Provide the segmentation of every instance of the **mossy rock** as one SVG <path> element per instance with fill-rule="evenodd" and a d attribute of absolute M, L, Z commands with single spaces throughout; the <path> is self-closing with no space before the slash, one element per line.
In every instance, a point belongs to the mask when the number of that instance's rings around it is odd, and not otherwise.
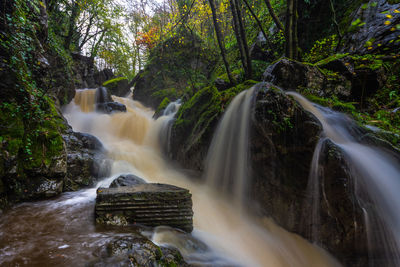
<path fill-rule="evenodd" d="M 185 167 L 200 171 L 204 169 L 203 162 L 205 158 L 215 130 L 219 120 L 233 98 L 242 91 L 252 87 L 257 82 L 249 80 L 222 92 L 219 92 L 216 87 L 212 85 L 203 88 L 193 95 L 189 100 L 182 104 L 176 116 L 176 120 L 172 126 L 171 151 L 167 151 L 171 157 L 179 162 Z"/>
<path fill-rule="evenodd" d="M 102 86 L 106 87 L 112 95 L 118 96 L 122 97 L 127 95 L 129 92 L 130 91 L 128 79 L 125 77 L 116 77 L 118 78 L 111 79 L 103 83 Z"/>
<path fill-rule="evenodd" d="M 166 96 L 157 108 L 154 114 L 153 118 L 157 119 L 157 118 L 161 116 L 163 112 L 168 105 L 170 103 L 171 103 L 170 99 L 167 97 Z"/>

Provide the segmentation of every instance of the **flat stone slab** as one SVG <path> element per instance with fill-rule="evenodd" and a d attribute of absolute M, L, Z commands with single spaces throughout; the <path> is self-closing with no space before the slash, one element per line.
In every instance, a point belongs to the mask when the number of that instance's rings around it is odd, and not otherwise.
<path fill-rule="evenodd" d="M 171 185 L 152 183 L 113 188 L 98 188 L 97 193 L 96 204 L 95 208 L 96 224 L 117 225 L 140 224 L 153 227 L 164 225 L 181 229 L 190 233 L 193 229 L 193 216 L 191 195 L 189 190 Z"/>

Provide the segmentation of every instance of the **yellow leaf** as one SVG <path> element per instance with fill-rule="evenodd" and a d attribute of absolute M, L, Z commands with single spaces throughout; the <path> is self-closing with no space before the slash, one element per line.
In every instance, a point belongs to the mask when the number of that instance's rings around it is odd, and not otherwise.
<path fill-rule="evenodd" d="M 388 14 L 386 16 L 388 19 L 392 19 L 393 18 L 392 15 Z"/>
<path fill-rule="evenodd" d="M 392 23 L 389 21 L 385 21 L 384 24 L 386 25 L 390 25 Z"/>
<path fill-rule="evenodd" d="M 396 9 L 395 8 L 394 13 L 400 13 L 400 11 Z"/>

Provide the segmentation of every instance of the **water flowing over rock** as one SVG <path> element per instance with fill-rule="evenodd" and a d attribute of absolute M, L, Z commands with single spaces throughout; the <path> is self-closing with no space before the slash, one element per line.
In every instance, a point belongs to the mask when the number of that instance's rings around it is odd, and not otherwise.
<path fill-rule="evenodd" d="M 106 177 L 108 175 L 110 166 L 110 161 L 106 158 L 103 146 L 97 138 L 89 134 L 73 132 L 71 131 L 63 136 L 66 143 L 67 151 L 67 170 L 64 185 L 64 190 L 69 191 L 74 191 L 80 189 L 80 188 L 94 185 L 96 181 L 100 178 Z"/>
<path fill-rule="evenodd" d="M 323 131 L 322 135 L 330 139 L 321 149 L 314 151 L 322 156 L 313 158 L 316 169 L 310 173 L 308 196 L 311 196 L 312 215 L 308 222 L 311 227 L 311 240 L 321 244 L 339 256 L 343 262 L 357 266 L 373 265 L 398 266 L 400 259 L 398 228 L 400 220 L 397 212 L 399 203 L 397 193 L 400 188 L 400 152 L 387 146 L 377 147 L 366 145 L 359 143 L 359 133 L 366 130 L 357 130 L 358 126 L 344 115 L 325 108 L 314 106 L 303 97 L 295 93 L 290 93 L 306 109 L 314 114 L 323 125 Z"/>
<path fill-rule="evenodd" d="M 223 116 L 217 128 L 209 149 L 206 162 L 204 175 L 207 181 L 212 187 L 220 189 L 226 194 L 233 195 L 235 200 L 240 204 L 244 203 L 247 192 L 248 180 L 250 178 L 248 166 L 249 126 L 249 120 L 251 109 L 252 97 L 256 87 L 242 92 L 234 98 L 232 102 Z"/>
<path fill-rule="evenodd" d="M 130 187 L 106 188 L 100 188 L 97 190 L 96 207 L 96 224 L 116 225 L 141 224 L 149 226 L 156 226 L 165 225 L 178 228 L 188 232 L 193 231 L 193 216 L 191 195 L 187 189 L 180 188 L 175 186 L 163 184 L 141 184 Z"/>

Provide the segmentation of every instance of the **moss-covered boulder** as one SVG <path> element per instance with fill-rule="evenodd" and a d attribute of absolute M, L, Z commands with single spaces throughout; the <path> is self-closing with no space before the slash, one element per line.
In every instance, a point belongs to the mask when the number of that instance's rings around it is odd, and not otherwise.
<path fill-rule="evenodd" d="M 340 73 L 331 71 L 323 70 L 313 65 L 299 62 L 283 58 L 268 67 L 264 73 L 264 81 L 269 82 L 281 87 L 285 90 L 292 91 L 308 92 L 320 96 L 337 96 L 345 99 L 350 97 L 351 93 L 351 83 L 348 78 Z"/>
<path fill-rule="evenodd" d="M 130 91 L 130 88 L 128 80 L 126 77 L 119 77 L 104 82 L 102 85 L 103 86 L 107 88 L 112 95 L 123 97 L 127 95 Z"/>
<path fill-rule="evenodd" d="M 6 126 L 1 128 L 0 135 L 0 177 L 2 188 L 0 195 L 3 204 L 0 208 L 4 207 L 8 202 L 10 203 L 33 199 L 38 199 L 53 196 L 62 192 L 64 178 L 67 168 L 65 145 L 61 134 L 66 128 L 63 120 L 58 113 L 53 103 L 50 99 L 46 98 L 47 108 L 42 107 L 40 115 L 43 116 L 40 120 L 32 120 L 30 115 L 22 111 L 23 107 L 15 103 L 2 102 L 0 105 L 0 124 Z"/>
<path fill-rule="evenodd" d="M 215 86 L 209 86 L 200 90 L 192 97 L 181 106 L 176 116 L 176 120 L 172 127 L 170 151 L 167 152 L 172 159 L 176 160 L 185 167 L 193 170 L 202 171 L 204 168 L 204 161 L 216 127 L 221 116 L 234 96 L 257 83 L 250 80 L 224 91 L 219 92 Z"/>
<path fill-rule="evenodd" d="M 143 72 L 139 73 L 136 81 L 133 93 L 133 98 L 155 109 L 166 96 L 172 101 L 177 99 L 188 85 L 193 86 L 201 82 L 205 82 L 209 79 L 214 67 L 216 58 L 215 53 L 204 45 L 199 37 L 195 34 L 182 27 L 178 29 L 174 36 L 168 39 L 151 50 L 148 60 Z"/>

